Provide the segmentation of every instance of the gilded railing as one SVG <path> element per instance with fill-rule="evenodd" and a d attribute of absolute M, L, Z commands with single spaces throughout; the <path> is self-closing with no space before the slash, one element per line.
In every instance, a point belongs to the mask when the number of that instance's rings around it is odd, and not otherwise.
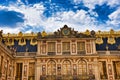
<path fill-rule="evenodd" d="M 35 56 L 36 54 L 36 52 L 18 52 L 17 51 L 16 56 Z"/>
<path fill-rule="evenodd" d="M 120 51 L 97 51 L 97 54 L 100 55 L 120 55 Z"/>
<path fill-rule="evenodd" d="M 95 76 L 94 75 L 90 76 L 92 75 L 48 75 L 44 76 L 40 76 L 40 80 L 95 80 Z"/>

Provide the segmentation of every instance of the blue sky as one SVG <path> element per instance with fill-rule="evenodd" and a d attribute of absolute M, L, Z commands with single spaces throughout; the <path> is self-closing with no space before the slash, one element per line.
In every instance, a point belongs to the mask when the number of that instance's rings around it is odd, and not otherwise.
<path fill-rule="evenodd" d="M 33 32 L 37 32 L 45 30 L 45 31 L 50 32 L 56 31 L 58 29 L 62 27 L 66 24 L 67 25 L 81 32 L 81 31 L 85 31 L 86 29 L 98 31 L 99 30 L 107 31 L 111 29 L 118 30 L 120 30 L 120 0 L 0 0 L 0 30 L 2 29 L 4 33 L 17 33 L 21 31 L 26 33 Z"/>

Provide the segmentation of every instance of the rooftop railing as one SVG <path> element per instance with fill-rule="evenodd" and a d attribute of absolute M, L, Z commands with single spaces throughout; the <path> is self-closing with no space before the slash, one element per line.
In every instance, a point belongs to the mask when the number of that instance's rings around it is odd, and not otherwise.
<path fill-rule="evenodd" d="M 100 55 L 120 55 L 120 51 L 97 51 L 97 54 Z"/>
<path fill-rule="evenodd" d="M 17 51 L 16 56 L 36 56 L 36 52 L 18 52 Z"/>

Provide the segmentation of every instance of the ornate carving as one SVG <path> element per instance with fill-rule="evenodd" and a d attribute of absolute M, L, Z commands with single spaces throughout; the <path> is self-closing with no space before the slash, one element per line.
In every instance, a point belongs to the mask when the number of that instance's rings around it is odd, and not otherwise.
<path fill-rule="evenodd" d="M 87 29 L 84 33 L 84 34 L 89 35 L 90 35 L 90 31 L 88 30 Z"/>
<path fill-rule="evenodd" d="M 25 38 L 21 38 L 21 40 L 20 38 L 18 44 L 22 46 L 25 45 L 26 45 L 26 39 Z"/>
<path fill-rule="evenodd" d="M 3 30 L 1 30 L 0 33 L 0 41 L 1 43 L 2 39 L 3 35 L 2 37 Z"/>
<path fill-rule="evenodd" d="M 109 44 L 113 44 L 117 42 L 115 40 L 114 37 L 108 37 L 107 43 Z"/>
<path fill-rule="evenodd" d="M 10 46 L 14 45 L 14 40 L 19 40 L 20 44 L 19 42 L 20 45 L 25 45 L 26 43 L 25 41 L 24 44 L 20 42 L 22 38 L 26 39 L 27 40 L 31 40 L 30 43 L 32 45 L 36 45 L 37 43 L 37 41 L 34 42 L 34 39 L 40 39 L 55 38 L 95 38 L 96 36 L 96 43 L 99 44 L 103 44 L 103 42 L 102 38 L 108 38 L 107 42 L 110 44 L 112 44 L 116 43 L 115 37 L 116 38 L 120 37 L 120 31 L 115 31 L 112 29 L 109 31 L 100 31 L 96 32 L 92 30 L 92 31 L 87 30 L 84 32 L 79 32 L 79 34 L 77 30 L 76 32 L 73 28 L 71 28 L 66 25 L 64 25 L 64 26 L 53 33 L 50 34 L 45 32 L 45 31 L 37 33 L 32 33 L 34 32 L 28 33 L 24 33 L 20 32 L 17 34 L 13 34 L 7 33 L 9 34 L 2 34 L 3 32 L 1 29 L 0 34 L 0 40 L 5 42 L 6 45 Z"/>
<path fill-rule="evenodd" d="M 20 32 L 19 31 L 18 36 L 22 37 L 24 35 L 22 34 L 24 33 Z"/>
<path fill-rule="evenodd" d="M 99 44 L 103 44 L 103 40 L 102 37 L 98 37 L 97 39 L 96 37 L 96 43 Z"/>
<path fill-rule="evenodd" d="M 41 32 L 39 32 L 38 31 L 37 36 L 38 39 L 42 38 L 42 36 Z"/>
<path fill-rule="evenodd" d="M 108 37 L 108 41 L 107 39 L 108 44 L 115 44 L 115 42 L 116 42 L 114 37 Z"/>
<path fill-rule="evenodd" d="M 46 37 L 47 35 L 47 34 L 44 30 L 41 35 L 43 36 L 41 37 Z"/>
<path fill-rule="evenodd" d="M 31 39 L 30 44 L 34 46 L 35 45 L 37 44 L 37 40 L 38 39 L 35 38 Z"/>
<path fill-rule="evenodd" d="M 0 33 L 0 37 L 2 37 L 3 30 L 1 30 Z"/>
<path fill-rule="evenodd" d="M 65 24 L 63 28 L 60 28 L 60 30 L 58 30 L 55 32 L 54 33 L 55 36 L 58 37 L 75 37 L 73 36 L 77 35 L 77 31 L 73 31 L 75 30 L 70 28 L 66 25 Z"/>

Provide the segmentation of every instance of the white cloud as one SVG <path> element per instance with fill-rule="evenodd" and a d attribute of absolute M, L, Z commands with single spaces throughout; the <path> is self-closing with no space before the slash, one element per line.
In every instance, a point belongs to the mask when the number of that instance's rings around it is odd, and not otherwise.
<path fill-rule="evenodd" d="M 79 3 L 83 2 L 85 6 L 91 9 L 94 9 L 95 7 L 95 5 L 98 5 L 96 4 L 101 5 L 105 3 L 106 3 L 112 7 L 117 6 L 115 5 L 120 5 L 120 0 L 74 0 L 75 5 L 76 4 L 80 4 Z"/>
<path fill-rule="evenodd" d="M 19 33 L 21 29 L 21 27 L 12 28 L 7 26 L 2 26 L 1 28 L 0 26 L 0 30 L 3 30 L 3 33 L 7 34 L 8 33 Z"/>
<path fill-rule="evenodd" d="M 79 10 L 76 12 L 70 11 L 58 12 L 52 16 L 48 18 L 43 15 L 44 10 L 45 12 L 45 6 L 44 8 L 43 4 L 39 3 L 40 4 L 34 4 L 33 6 L 25 5 L 21 3 L 20 2 L 20 6 L 18 6 L 19 2 L 18 4 L 10 5 L 8 7 L 4 6 L 0 6 L 0 9 L 4 9 L 13 10 L 21 13 L 24 14 L 24 18 L 25 20 L 23 24 L 18 25 L 15 29 L 11 28 L 4 27 L 0 28 L 1 29 L 3 29 L 3 32 L 8 32 L 13 33 L 13 30 L 15 34 L 16 33 L 20 31 L 20 30 L 24 30 L 25 31 L 25 29 L 29 26 L 31 26 L 34 27 L 28 30 L 26 30 L 26 32 L 32 32 L 33 29 L 37 29 L 42 26 L 47 32 L 51 32 L 55 31 L 61 27 L 63 27 L 63 25 L 67 24 L 69 26 L 73 28 L 75 28 L 75 30 L 81 31 L 85 31 L 86 29 L 93 30 L 108 30 L 112 28 L 114 27 L 110 26 L 110 24 L 117 25 L 115 24 L 120 24 L 119 20 L 120 16 L 120 9 L 119 9 L 110 15 L 109 14 L 109 18 L 112 20 L 108 22 L 107 23 L 106 25 L 104 24 L 97 25 L 97 20 L 93 17 L 89 16 L 92 15 L 94 15 L 96 17 L 98 16 L 97 13 L 92 11 L 92 8 L 93 10 L 96 4 L 97 4 L 101 5 L 107 1 L 108 0 L 94 0 L 88 1 L 90 0 L 84 0 L 85 7 L 86 6 L 90 8 L 90 9 L 87 13 L 87 11 L 83 10 Z M 73 2 L 80 3 L 78 2 L 82 0 L 76 0 Z M 88 15 L 88 13 L 89 11 L 90 15 Z M 114 3 L 109 4 L 111 5 Z M 21 2 L 20 0 L 18 1 Z M 39 30 L 35 30 L 37 31 Z"/>
<path fill-rule="evenodd" d="M 74 2 L 78 4 L 82 2 L 85 4 L 83 5 L 91 9 L 94 9 L 96 4 L 102 5 L 103 4 L 107 2 L 109 0 L 74 0 Z"/>
<path fill-rule="evenodd" d="M 71 11 L 65 12 L 58 12 L 57 15 L 49 18 L 44 22 L 46 23 L 42 25 L 46 26 L 45 30 L 49 32 L 50 31 L 54 31 L 60 28 L 60 27 L 64 27 L 62 26 L 66 24 L 69 26 L 75 29 L 76 30 L 81 31 L 85 31 L 86 29 L 93 30 L 99 30 L 104 29 L 104 26 L 103 25 L 97 26 L 96 27 L 96 23 L 95 25 L 96 21 L 95 18 L 90 17 L 87 13 L 87 12 L 83 10 L 80 10 L 76 12 Z"/>
<path fill-rule="evenodd" d="M 120 9 L 119 7 L 116 11 L 109 15 L 110 21 L 107 22 L 108 24 L 113 25 L 119 26 L 120 24 Z"/>
<path fill-rule="evenodd" d="M 43 25 L 43 12 L 45 8 L 44 8 L 42 4 L 36 4 L 32 6 L 27 5 L 29 6 L 27 6 L 22 4 L 18 6 L 17 4 L 11 4 L 8 6 L 0 6 L 0 9 L 4 9 L 2 10 L 6 9 L 10 11 L 13 11 L 11 10 L 22 13 L 24 16 L 24 20 L 25 20 L 23 24 L 20 24 L 15 27 L 24 27 L 24 28 L 28 26 L 28 25 L 31 26 L 35 27 L 36 26 L 37 27 L 41 25 L 42 23 Z M 22 28 L 21 28 L 22 30 L 24 29 Z"/>

